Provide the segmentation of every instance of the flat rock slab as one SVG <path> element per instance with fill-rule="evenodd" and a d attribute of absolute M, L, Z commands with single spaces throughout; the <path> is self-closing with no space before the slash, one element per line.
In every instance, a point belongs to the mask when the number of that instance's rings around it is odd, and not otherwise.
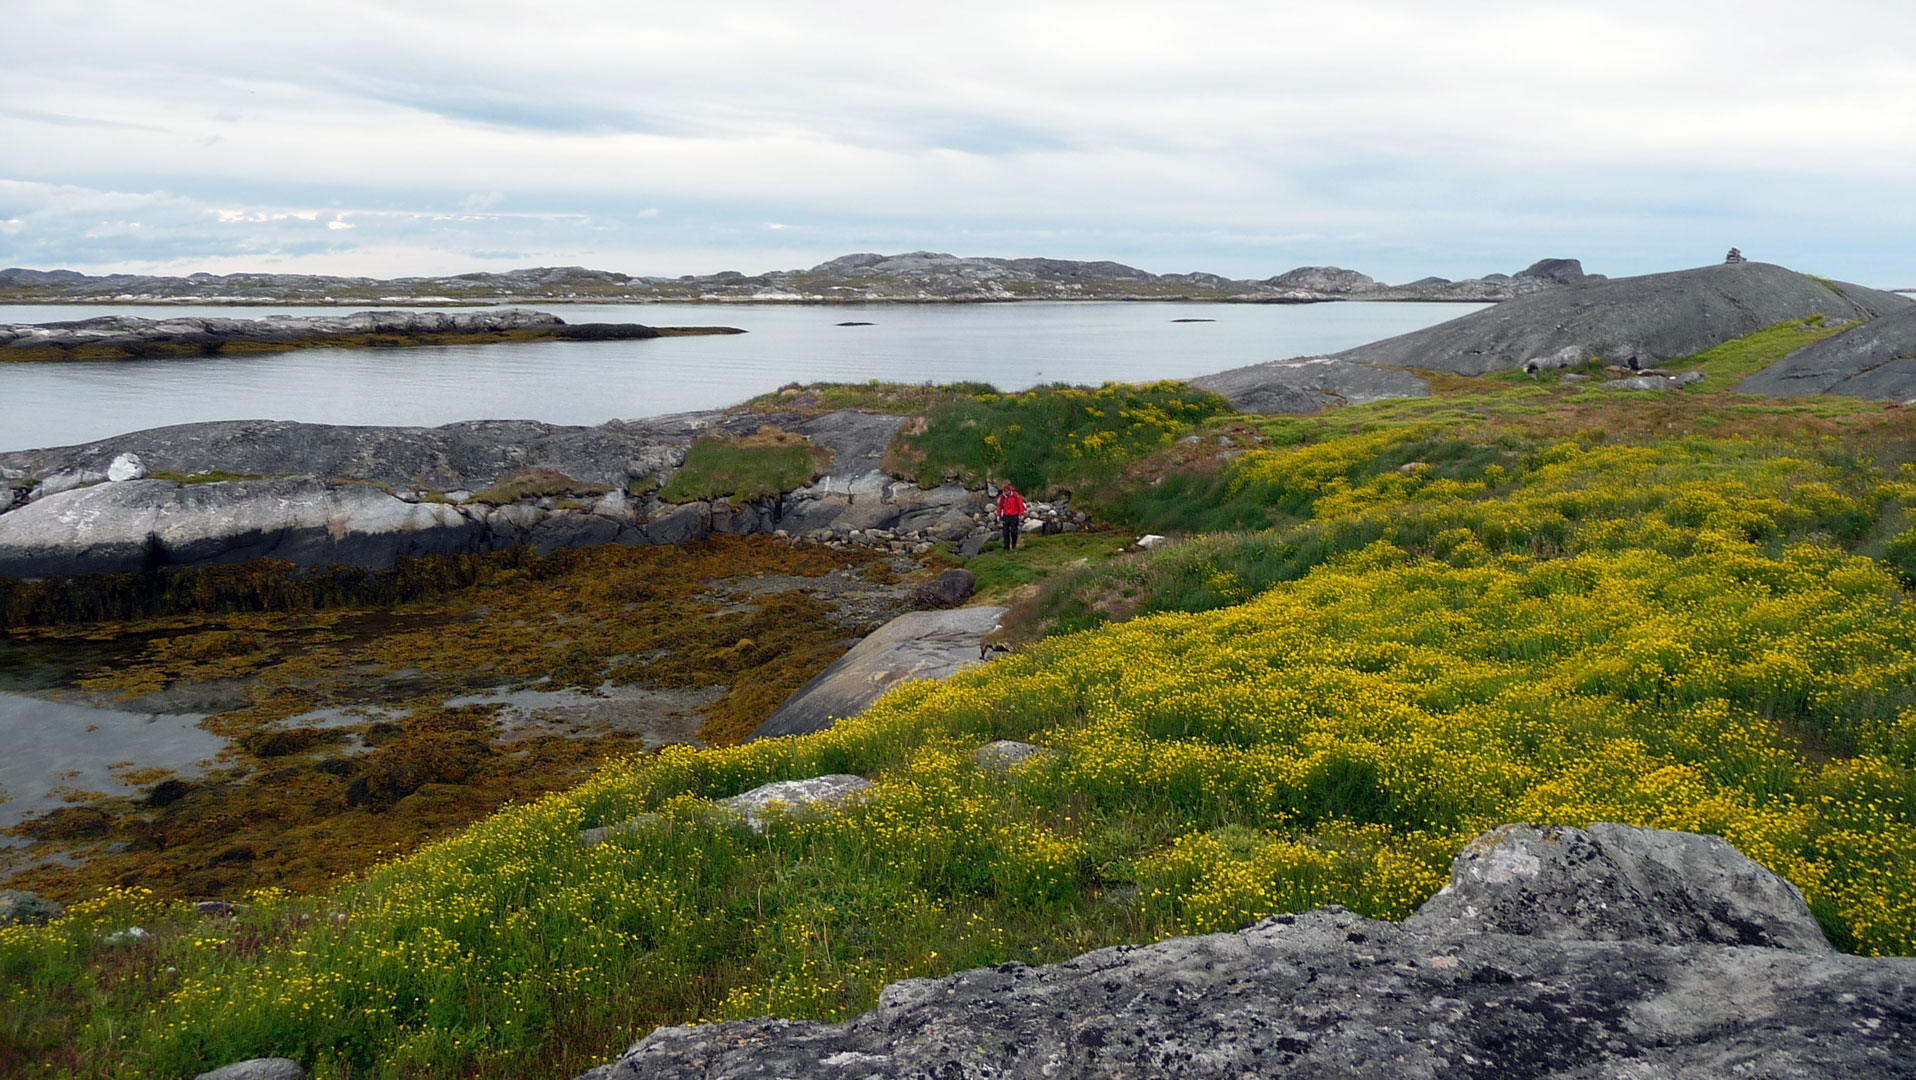
<path fill-rule="evenodd" d="M 1015 963 L 887 986 L 874 1009 L 841 1025 L 760 1019 L 660 1029 L 580 1080 L 742 1080 L 747 1077 L 925 1077 L 1070 1080 L 1113 1077 L 1508 1078 L 1715 1080 L 1721 1077 L 1916 1077 L 1916 958 L 1864 958 L 1834 953 L 1821 941 L 1783 931 L 1815 927 L 1793 888 L 1754 881 L 1748 861 L 1699 837 L 1611 826 L 1583 830 L 1516 827 L 1486 835 L 1458 857 L 1450 889 L 1402 925 L 1367 919 L 1337 907 L 1269 918 L 1244 931 L 1098 950 L 1046 968 Z M 1690 916 L 1721 906 L 1776 931 L 1766 944 L 1723 944 L 1719 926 Z M 1655 879 L 1668 872 L 1677 885 L 1601 893 L 1608 882 Z M 1529 922 L 1519 913 L 1527 894 L 1547 898 L 1552 917 Z M 1501 913 L 1483 921 L 1466 913 L 1479 900 Z M 1563 902 L 1584 887 L 1600 890 L 1585 903 Z M 1652 941 L 1624 936 L 1632 926 L 1653 928 Z M 1604 903 L 1637 908 L 1620 919 Z"/>
<path fill-rule="evenodd" d="M 951 610 L 914 612 L 894 618 L 797 691 L 750 735 L 750 739 L 810 733 L 828 728 L 834 720 L 855 715 L 887 691 L 907 679 L 941 679 L 979 660 L 979 640 L 995 629 L 1006 609 L 994 605 Z"/>
<path fill-rule="evenodd" d="M 1784 396 L 1825 394 L 1904 401 L 1916 399 L 1916 307 L 1863 324 L 1795 351 L 1769 367 L 1745 379 L 1735 388 L 1737 392 Z"/>
<path fill-rule="evenodd" d="M 1752 262 L 1601 281 L 1586 281 L 1520 298 L 1428 328 L 1335 354 L 1337 358 L 1362 363 L 1473 375 L 1520 368 L 1531 360 L 1554 360 L 1567 350 L 1610 363 L 1647 365 L 1695 353 L 1781 322 L 1817 314 L 1844 320 L 1865 320 L 1909 310 L 1913 303 L 1905 297 L 1844 283 L 1829 284 L 1775 265 Z"/>

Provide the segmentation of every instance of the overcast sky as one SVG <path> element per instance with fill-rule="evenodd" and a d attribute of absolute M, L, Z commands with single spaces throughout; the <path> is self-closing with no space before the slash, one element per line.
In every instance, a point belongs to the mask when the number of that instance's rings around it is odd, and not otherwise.
<path fill-rule="evenodd" d="M 1515 270 L 1542 256 L 1581 257 L 1590 270 L 1620 275 L 1718 262 L 1727 247 L 1807 271 L 1885 286 L 1916 285 L 1916 3 L 1909 0 L 1738 0 L 1197 2 L 679 3 L 97 2 L 0 0 L 9 49 L 0 85 L 0 265 L 156 272 L 290 270 L 387 276 L 571 263 L 648 275 L 793 268 L 856 250 L 1117 259 L 1150 269 L 1265 276 L 1302 264 L 1340 264 L 1392 281 Z"/>

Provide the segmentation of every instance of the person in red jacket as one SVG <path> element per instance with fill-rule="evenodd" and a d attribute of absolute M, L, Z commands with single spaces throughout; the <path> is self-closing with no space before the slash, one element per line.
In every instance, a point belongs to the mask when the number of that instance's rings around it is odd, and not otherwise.
<path fill-rule="evenodd" d="M 1003 532 L 1002 546 L 1007 552 L 1016 549 L 1025 510 L 1024 500 L 1010 483 L 1006 482 L 1001 487 L 996 506 Z"/>

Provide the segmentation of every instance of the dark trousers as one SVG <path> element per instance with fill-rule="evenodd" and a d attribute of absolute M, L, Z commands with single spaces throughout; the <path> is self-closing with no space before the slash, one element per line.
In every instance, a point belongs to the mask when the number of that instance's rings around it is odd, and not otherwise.
<path fill-rule="evenodd" d="M 1002 528 L 1002 547 L 1008 551 L 1016 548 L 1022 520 L 1021 515 L 1006 515 L 1001 518 Z"/>

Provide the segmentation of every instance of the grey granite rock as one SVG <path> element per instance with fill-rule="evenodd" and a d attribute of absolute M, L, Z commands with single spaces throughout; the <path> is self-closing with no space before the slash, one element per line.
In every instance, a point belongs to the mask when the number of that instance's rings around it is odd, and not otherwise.
<path fill-rule="evenodd" d="M 828 728 L 835 719 L 853 716 L 891 688 L 908 679 L 938 679 L 978 661 L 979 639 L 996 628 L 1004 607 L 982 606 L 942 611 L 913 612 L 895 618 L 857 644 L 842 657 L 791 695 L 776 712 L 753 731 L 748 739 L 811 733 Z"/>
<path fill-rule="evenodd" d="M 56 902 L 42 898 L 32 892 L 8 889 L 0 891 L 0 927 L 21 923 L 30 924 L 43 924 L 61 915 L 62 907 Z"/>
<path fill-rule="evenodd" d="M 1749 262 L 1612 280 L 1586 281 L 1520 298 L 1425 329 L 1335 354 L 1336 358 L 1352 362 L 1471 375 L 1518 368 L 1530 360 L 1573 348 L 1585 356 L 1635 368 L 1691 354 L 1777 323 L 1819 314 L 1846 320 L 1868 319 L 1911 309 L 1911 301 L 1897 295 L 1842 283 L 1826 283 L 1772 264 Z"/>
<path fill-rule="evenodd" d="M 851 774 L 831 774 L 805 779 L 769 783 L 732 797 L 715 801 L 716 806 L 737 816 L 748 829 L 763 833 L 773 806 L 781 807 L 785 814 L 799 817 L 829 812 L 873 787 L 867 779 Z"/>
<path fill-rule="evenodd" d="M 943 571 L 932 581 L 920 587 L 914 594 L 914 602 L 920 607 L 933 609 L 954 607 L 972 595 L 976 587 L 976 577 L 969 571 L 955 568 Z"/>
<path fill-rule="evenodd" d="M 193 1080 L 307 1080 L 308 1073 L 297 1061 L 287 1058 L 257 1058 L 235 1063 L 197 1075 Z"/>
<path fill-rule="evenodd" d="M 1769 367 L 1745 379 L 1735 388 L 1738 392 L 1782 396 L 1825 394 L 1904 401 L 1916 399 L 1916 306 L 1861 325 L 1793 352 Z"/>
<path fill-rule="evenodd" d="M 385 568 L 400 556 L 471 551 L 477 527 L 450 504 L 409 503 L 363 483 L 336 486 L 306 476 L 285 479 L 190 485 L 152 479 L 103 484 L 61 492 L 0 515 L 0 576 L 31 578 L 72 573 L 145 571 L 167 566 L 234 562 L 271 557 L 307 566 L 337 564 Z"/>
<path fill-rule="evenodd" d="M 1315 357 L 1267 362 L 1189 379 L 1191 385 L 1222 395 L 1241 411 L 1266 414 L 1313 413 L 1333 404 L 1358 404 L 1390 398 L 1426 396 L 1428 383 L 1411 373 L 1330 357 Z"/>
<path fill-rule="evenodd" d="M 973 758 L 980 768 L 992 771 L 1009 771 L 1033 759 L 1056 756 L 1056 751 L 1029 743 L 1011 740 L 996 740 L 980 747 L 973 752 Z"/>
<path fill-rule="evenodd" d="M 1495 933 L 1562 939 L 1732 945 L 1828 952 L 1830 946 L 1798 889 L 1715 836 L 1598 823 L 1584 829 L 1510 824 L 1474 839 L 1453 861 L 1449 883 L 1402 925 L 1438 934 Z"/>
<path fill-rule="evenodd" d="M 1599 825 L 1591 830 L 1508 828 L 1475 841 L 1454 866 L 1451 888 L 1402 925 L 1366 919 L 1337 907 L 1269 918 L 1242 931 L 1103 949 L 1045 968 L 1011 964 L 888 985 L 871 1011 L 840 1024 L 761 1019 L 659 1029 L 581 1080 L 735 1080 L 782 1077 L 1082 1080 L 1115 1077 L 1481 1078 L 1485 1080 L 1715 1080 L 1719 1078 L 1916 1077 L 1916 958 L 1862 958 L 1829 951 L 1795 891 L 1707 838 Z M 1548 909 L 1540 919 L 1522 911 L 1533 895 Z"/>

